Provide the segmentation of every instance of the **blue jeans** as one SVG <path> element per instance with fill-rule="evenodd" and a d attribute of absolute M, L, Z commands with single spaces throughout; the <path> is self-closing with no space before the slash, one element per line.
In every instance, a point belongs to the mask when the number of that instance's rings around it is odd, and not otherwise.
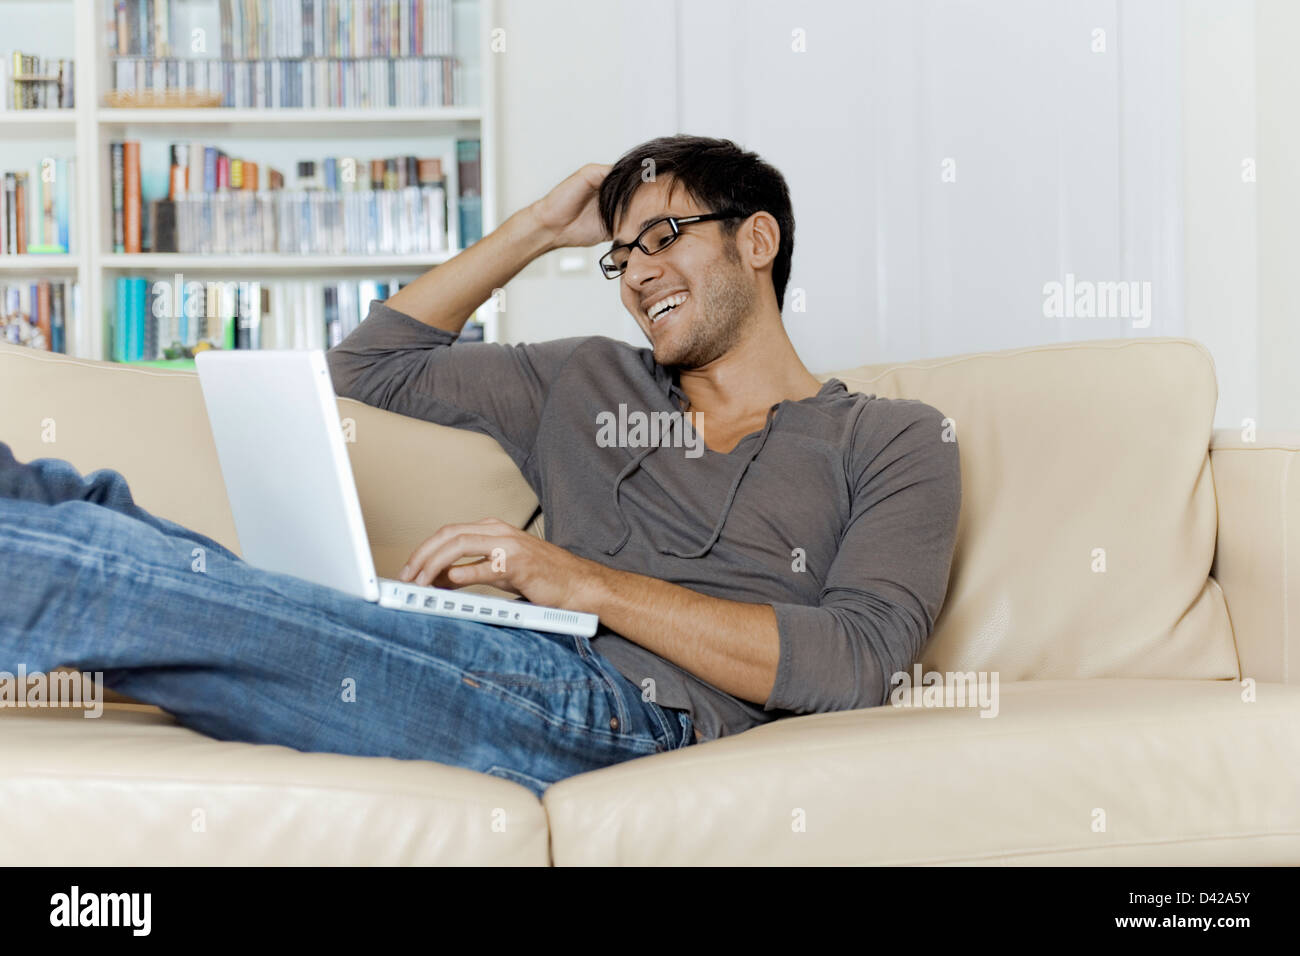
<path fill-rule="evenodd" d="M 83 477 L 66 461 L 46 457 L 22 465 L 0 441 L 0 671 L 37 673 L 63 666 L 104 674 L 104 685 L 169 712 L 184 726 L 220 740 L 286 745 L 297 750 L 436 761 L 513 779 L 538 795 L 561 778 L 694 743 L 690 714 L 643 700 L 641 690 L 592 649 L 590 639 L 448 619 L 390 609 L 305 580 L 254 568 L 218 542 L 139 508 L 120 473 L 105 468 Z"/>

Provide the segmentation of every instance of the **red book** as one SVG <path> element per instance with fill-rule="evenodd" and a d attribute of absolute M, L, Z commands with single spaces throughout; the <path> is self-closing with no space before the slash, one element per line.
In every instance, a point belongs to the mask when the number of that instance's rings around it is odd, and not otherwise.
<path fill-rule="evenodd" d="M 125 232 L 124 241 L 126 253 L 141 253 L 141 190 L 140 145 L 139 141 L 127 141 L 123 144 L 124 166 L 124 214 Z"/>
<path fill-rule="evenodd" d="M 27 217 L 25 189 L 26 183 L 26 173 L 16 174 L 16 186 L 14 196 L 14 213 L 16 217 L 15 224 L 14 249 L 19 254 L 25 254 L 27 250 Z"/>
<path fill-rule="evenodd" d="M 51 317 L 51 286 L 49 281 L 40 281 L 38 285 L 38 293 L 36 307 L 39 328 L 43 336 L 46 350 L 52 350 Z"/>
<path fill-rule="evenodd" d="M 229 156 L 223 153 L 219 153 L 217 158 L 216 177 L 218 191 L 223 191 L 229 188 L 231 184 L 230 169 L 230 161 Z"/>

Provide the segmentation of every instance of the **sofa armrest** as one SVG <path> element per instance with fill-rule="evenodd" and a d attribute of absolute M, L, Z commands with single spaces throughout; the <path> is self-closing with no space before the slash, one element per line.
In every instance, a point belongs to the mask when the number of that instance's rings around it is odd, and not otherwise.
<path fill-rule="evenodd" d="M 1300 683 L 1300 432 L 1260 432 L 1252 442 L 1243 441 L 1236 429 L 1219 429 L 1214 432 L 1210 454 L 1218 506 L 1218 536 L 1211 574 L 1224 591 L 1236 642 L 1243 678 L 1294 684 Z"/>

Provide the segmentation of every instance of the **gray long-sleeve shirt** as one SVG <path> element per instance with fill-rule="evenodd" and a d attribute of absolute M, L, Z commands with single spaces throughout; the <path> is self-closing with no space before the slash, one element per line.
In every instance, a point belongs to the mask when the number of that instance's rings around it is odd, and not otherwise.
<path fill-rule="evenodd" d="M 609 567 L 654 577 L 710 596 L 773 606 L 779 630 L 780 654 L 775 685 L 763 705 L 738 699 L 602 625 L 591 646 L 663 706 L 689 710 L 703 740 L 736 733 L 784 715 L 880 706 L 887 698 L 891 675 L 910 666 L 932 629 L 946 592 L 962 495 L 957 442 L 944 439 L 943 414 L 925 403 L 853 393 L 833 378 L 813 397 L 774 405 L 764 425 L 726 454 L 678 443 L 665 431 L 657 442 L 643 431 L 609 429 L 614 420 L 635 423 L 638 413 L 679 413 L 684 397 L 673 371 L 654 362 L 651 351 L 599 336 L 518 345 L 465 343 L 450 347 L 457 337 L 375 301 L 366 320 L 327 355 L 336 393 L 405 415 L 489 434 L 508 452 L 540 499 L 547 541 Z"/>

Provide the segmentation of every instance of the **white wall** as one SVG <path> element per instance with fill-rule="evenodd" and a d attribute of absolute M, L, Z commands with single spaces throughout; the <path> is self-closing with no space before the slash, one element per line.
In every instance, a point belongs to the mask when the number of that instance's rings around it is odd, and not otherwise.
<path fill-rule="evenodd" d="M 1221 381 L 1218 426 L 1236 426 L 1246 416 L 1266 425 L 1300 427 L 1300 393 L 1286 380 L 1300 358 L 1297 294 L 1284 278 L 1300 253 L 1298 180 L 1282 173 L 1300 162 L 1294 106 L 1300 5 L 1287 0 L 1079 0 L 1067 4 L 1020 0 L 876 0 L 796 4 L 778 0 L 697 0 L 649 5 L 605 0 L 497 0 L 512 46 L 497 61 L 501 94 L 503 214 L 530 202 L 583 161 L 611 161 L 630 145 L 673 131 L 729 136 L 773 161 L 790 182 L 798 225 L 791 287 L 806 290 L 808 312 L 785 314 L 795 345 L 813 370 L 1045 342 L 1121 336 L 1187 335 L 1208 345 Z M 504 334 L 512 340 L 597 332 L 642 341 L 611 287 L 596 275 L 594 249 L 575 255 L 576 273 L 562 273 L 559 254 L 537 262 L 511 285 Z M 1150 280 L 1154 299 L 1151 327 L 1136 330 L 1128 320 L 1044 319 L 1042 285 L 1067 273 L 1096 280 Z M 1274 175 L 1255 185 L 1241 182 L 1241 161 L 1253 156 L 1263 176 L 1272 156 Z M 806 30 L 806 53 L 791 50 L 793 29 Z M 956 161 L 956 182 L 940 181 L 945 157 Z M 1094 29 L 1105 30 L 1106 52 L 1093 52 Z"/>
<path fill-rule="evenodd" d="M 1185 236 L 1187 336 L 1205 343 L 1214 357 L 1219 387 L 1216 427 L 1240 427 L 1244 417 L 1261 421 L 1258 368 L 1257 206 L 1259 185 L 1243 179 L 1243 160 L 1257 159 L 1254 57 L 1255 31 L 1253 0 L 1189 0 L 1184 6 L 1185 63 L 1183 69 L 1185 137 Z"/>
<path fill-rule="evenodd" d="M 1300 290 L 1295 277 L 1300 268 L 1300 175 L 1300 125 L 1296 95 L 1300 88 L 1300 57 L 1296 53 L 1300 32 L 1300 5 L 1293 0 L 1258 0 L 1256 11 L 1256 78 L 1259 119 L 1257 133 L 1260 175 L 1258 186 L 1259 318 L 1258 348 L 1259 364 L 1259 425 L 1264 428 L 1300 430 Z"/>
<path fill-rule="evenodd" d="M 568 169 L 593 158 L 607 161 L 649 136 L 678 131 L 731 137 L 781 168 L 790 183 L 798 225 L 791 287 L 805 290 L 807 312 L 786 311 L 787 327 L 806 362 L 814 370 L 1059 340 L 1182 333 L 1181 248 L 1167 239 L 1179 233 L 1178 37 L 1173 3 L 1156 1 L 1119 17 L 1110 0 L 1048 5 L 1034 0 L 791 4 L 782 0 L 696 0 L 683 4 L 537 3 L 505 0 L 501 18 L 518 45 L 502 59 L 503 142 L 527 157 L 519 170 L 507 155 L 502 178 L 506 212 L 532 200 Z M 635 328 L 609 318 L 618 301 L 597 277 L 555 283 L 550 263 L 520 283 L 504 327 L 509 338 Z M 1124 319 L 1044 319 L 1042 285 L 1071 271 L 1082 280 L 1151 280 L 1156 300 L 1152 325 L 1139 333 Z M 529 53 L 544 47 L 557 69 L 548 73 Z M 1105 30 L 1105 51 L 1093 52 L 1094 29 Z M 956 182 L 943 182 L 944 160 L 955 163 Z M 795 29 L 804 31 L 806 51 L 794 51 Z M 622 92 L 622 99 L 593 96 L 600 89 Z M 628 18 L 628 7 L 658 14 Z"/>

